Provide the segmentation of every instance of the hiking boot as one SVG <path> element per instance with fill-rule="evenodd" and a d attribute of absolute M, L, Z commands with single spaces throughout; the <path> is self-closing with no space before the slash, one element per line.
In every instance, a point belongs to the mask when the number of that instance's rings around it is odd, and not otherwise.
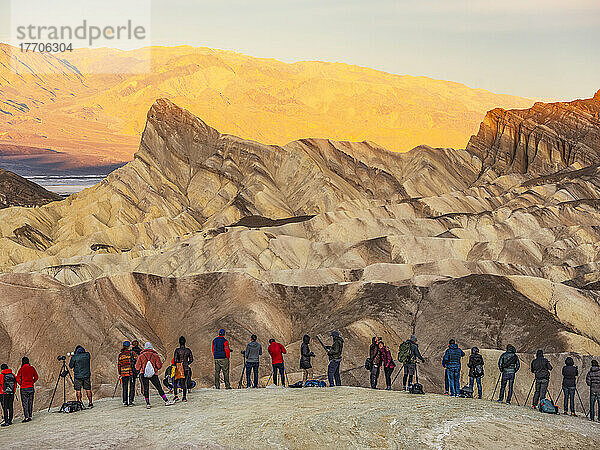
<path fill-rule="evenodd" d="M 149 404 L 147 404 L 146 407 L 146 409 L 151 409 L 151 405 Z"/>
<path fill-rule="evenodd" d="M 391 387 L 389 386 L 385 388 L 387 389 L 386 390 L 390 391 L 391 389 Z"/>
<path fill-rule="evenodd" d="M 166 406 L 170 406 L 175 404 L 175 401 L 173 400 L 168 400 L 170 401 L 166 401 L 165 404 Z"/>
<path fill-rule="evenodd" d="M 495 401 L 498 403 L 502 403 L 504 401 L 500 399 L 499 399 Z"/>
<path fill-rule="evenodd" d="M 571 416 L 576 417 L 577 417 L 577 415 L 574 411 L 573 413 L 572 411 Z"/>
<path fill-rule="evenodd" d="M 188 402 L 187 398 L 183 398 L 182 401 L 183 402 Z"/>
<path fill-rule="evenodd" d="M 563 412 L 564 415 L 568 415 L 568 412 L 566 411 Z"/>
<path fill-rule="evenodd" d="M 88 409 L 89 407 L 90 409 L 94 407 L 93 403 L 89 403 L 88 405 Z"/>
<path fill-rule="evenodd" d="M 176 396 L 173 398 L 173 402 L 178 402 L 180 400 L 178 396 Z"/>
<path fill-rule="evenodd" d="M 1 424 L 0 427 L 5 427 L 10 426 L 10 423 L 6 422 L 5 422 Z"/>
<path fill-rule="evenodd" d="M 506 404 L 509 405 L 512 403 L 509 401 L 507 401 Z"/>

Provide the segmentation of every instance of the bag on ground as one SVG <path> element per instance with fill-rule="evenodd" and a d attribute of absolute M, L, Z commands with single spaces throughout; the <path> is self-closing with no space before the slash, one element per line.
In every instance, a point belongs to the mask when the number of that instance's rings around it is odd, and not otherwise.
<path fill-rule="evenodd" d="M 553 404 L 551 400 L 545 398 L 540 401 L 539 406 L 539 411 L 545 413 L 553 414 L 557 414 L 558 412 L 558 408 Z"/>
<path fill-rule="evenodd" d="M 470 387 L 466 385 L 462 387 L 459 392 L 459 396 L 463 398 L 473 398 L 473 388 Z"/>
<path fill-rule="evenodd" d="M 299 381 L 293 384 L 289 385 L 290 388 L 302 388 L 303 386 L 303 385 L 302 381 Z"/>
<path fill-rule="evenodd" d="M 155 375 L 155 372 L 154 367 L 150 361 L 147 361 L 144 371 L 144 377 L 149 378 L 150 378 Z"/>
<path fill-rule="evenodd" d="M 423 385 L 417 382 L 410 386 L 408 390 L 410 394 L 424 394 Z"/>
<path fill-rule="evenodd" d="M 80 411 L 84 409 L 85 409 L 83 403 L 80 401 L 68 401 L 70 402 L 65 402 L 61 407 L 59 412 L 67 413 L 71 413 Z"/>
<path fill-rule="evenodd" d="M 307 380 L 304 386 L 305 387 L 325 387 L 327 386 L 325 382 L 321 380 Z"/>

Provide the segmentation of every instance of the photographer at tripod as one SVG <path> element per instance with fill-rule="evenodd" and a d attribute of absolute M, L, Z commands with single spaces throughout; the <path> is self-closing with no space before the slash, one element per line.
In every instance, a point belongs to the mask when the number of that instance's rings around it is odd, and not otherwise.
<path fill-rule="evenodd" d="M 74 380 L 73 383 L 76 394 L 77 401 L 82 402 L 82 396 L 81 392 L 82 388 L 85 390 L 89 402 L 87 407 L 93 408 L 91 385 L 90 355 L 82 346 L 78 345 L 76 348 L 74 353 L 71 357 L 69 364 L 69 368 L 73 369 L 73 376 Z"/>

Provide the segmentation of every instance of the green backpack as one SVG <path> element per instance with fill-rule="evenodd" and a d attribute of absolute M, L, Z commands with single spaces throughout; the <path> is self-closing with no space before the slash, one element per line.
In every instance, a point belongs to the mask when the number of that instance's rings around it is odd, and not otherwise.
<path fill-rule="evenodd" d="M 404 364 L 408 363 L 411 357 L 411 342 L 408 340 L 400 344 L 398 352 L 398 361 L 400 364 Z"/>

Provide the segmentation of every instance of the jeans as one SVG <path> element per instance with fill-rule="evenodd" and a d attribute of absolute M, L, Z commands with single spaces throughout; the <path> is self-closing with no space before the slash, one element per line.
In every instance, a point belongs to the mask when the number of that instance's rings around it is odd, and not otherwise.
<path fill-rule="evenodd" d="M 535 379 L 535 390 L 533 398 L 533 404 L 532 402 L 533 408 L 537 406 L 540 400 L 545 399 L 547 392 L 549 383 L 549 379 Z"/>
<path fill-rule="evenodd" d="M 328 367 L 328 379 L 330 387 L 337 386 L 341 386 L 340 367 L 341 362 L 341 358 L 339 359 L 334 359 L 330 360 Z"/>
<path fill-rule="evenodd" d="M 445 369 L 444 372 L 444 384 L 445 388 L 444 390 L 445 394 L 448 394 L 449 392 L 449 382 L 448 373 L 448 369 Z M 406 387 L 406 382 L 405 385 Z"/>
<path fill-rule="evenodd" d="M 21 396 L 22 406 L 23 408 L 24 418 L 31 418 L 32 414 L 34 398 L 34 388 L 23 388 L 20 390 Z"/>
<path fill-rule="evenodd" d="M 372 365 L 372 368 L 370 374 L 370 385 L 372 389 L 376 389 L 377 387 L 378 379 L 380 372 L 380 366 L 378 365 Z"/>
<path fill-rule="evenodd" d="M 147 404 L 149 404 L 149 387 L 150 381 L 154 385 L 158 392 L 161 397 L 166 401 L 166 397 L 157 375 L 156 374 L 149 378 L 145 377 L 142 373 L 140 376 L 142 387 L 143 394 L 145 398 Z"/>
<path fill-rule="evenodd" d="M 596 403 L 598 407 L 598 417 L 600 421 L 600 393 L 594 393 L 590 392 L 590 418 L 593 422 L 594 418 L 595 420 Z"/>
<path fill-rule="evenodd" d="M 416 367 L 416 363 L 405 363 L 403 366 L 404 373 L 403 378 L 403 387 L 405 391 L 408 383 L 408 385 L 412 385 L 413 379 L 413 377 L 415 373 Z"/>
<path fill-rule="evenodd" d="M 246 365 L 246 371 L 247 387 L 251 387 L 251 372 L 254 371 L 253 383 L 252 387 L 257 388 L 258 386 L 258 376 L 259 362 L 247 362 Z"/>
<path fill-rule="evenodd" d="M 215 388 L 218 389 L 220 388 L 220 375 L 221 371 L 223 372 L 224 380 L 225 385 L 226 389 L 231 389 L 229 377 L 229 369 L 230 363 L 228 358 L 221 359 L 214 359 L 215 365 L 215 375 L 214 380 Z"/>
<path fill-rule="evenodd" d="M 181 383 L 182 385 L 183 395 L 183 399 L 187 399 L 187 388 L 189 381 L 191 378 L 191 369 L 184 370 L 184 377 L 183 379 L 173 380 L 173 383 L 174 397 L 178 397 L 178 387 Z"/>
<path fill-rule="evenodd" d="M 384 371 L 386 383 L 386 388 L 391 389 L 392 379 L 391 381 L 391 376 L 394 370 L 394 367 L 389 368 L 385 367 L 384 366 Z"/>
<path fill-rule="evenodd" d="M 12 424 L 13 417 L 13 413 L 14 393 L 5 393 L 1 395 L 1 399 L 3 414 L 4 422 L 7 424 Z"/>
<path fill-rule="evenodd" d="M 450 395 L 454 396 L 458 396 L 460 393 L 460 368 L 458 367 L 454 368 L 451 367 L 447 368 Z"/>
<path fill-rule="evenodd" d="M 512 398 L 514 381 L 515 379 L 515 373 L 509 372 L 502 372 L 501 383 L 499 395 L 499 401 L 503 401 L 507 383 L 508 383 L 508 394 L 506 398 L 507 403 L 510 403 Z"/>
<path fill-rule="evenodd" d="M 575 402 L 575 394 L 576 388 L 574 387 L 564 387 L 563 385 L 564 403 L 564 410 L 565 414 L 568 410 L 569 404 L 570 402 L 571 410 L 570 408 L 571 414 L 575 412 L 574 400 Z"/>
<path fill-rule="evenodd" d="M 281 385 L 285 387 L 285 371 L 284 364 L 282 363 L 275 363 L 277 364 L 272 364 L 273 372 L 273 381 L 276 386 L 278 383 L 278 371 L 281 379 Z"/>
<path fill-rule="evenodd" d="M 469 386 L 472 390 L 474 386 L 475 381 L 477 383 L 478 393 L 478 398 L 481 399 L 482 397 L 482 385 L 481 378 L 483 377 L 479 376 L 481 377 L 469 377 Z"/>

